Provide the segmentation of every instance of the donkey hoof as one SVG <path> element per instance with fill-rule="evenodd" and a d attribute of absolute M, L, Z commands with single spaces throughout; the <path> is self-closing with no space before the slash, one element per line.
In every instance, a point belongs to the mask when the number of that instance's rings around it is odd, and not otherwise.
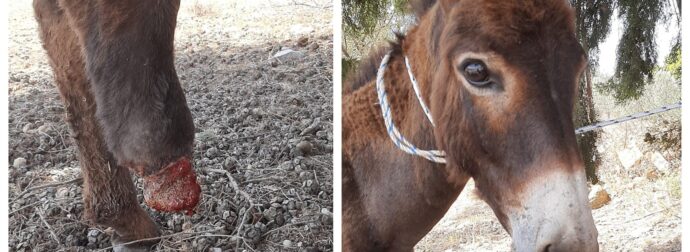
<path fill-rule="evenodd" d="M 114 245 L 113 247 L 113 251 L 116 252 L 143 252 L 154 251 L 149 247 L 141 246 L 125 245 Z"/>
<path fill-rule="evenodd" d="M 131 239 L 127 239 L 121 236 L 114 232 L 111 236 L 111 242 L 113 246 L 113 251 L 118 252 L 144 252 L 153 251 L 156 245 L 159 241 L 159 239 L 144 240 L 140 241 L 135 240 Z"/>

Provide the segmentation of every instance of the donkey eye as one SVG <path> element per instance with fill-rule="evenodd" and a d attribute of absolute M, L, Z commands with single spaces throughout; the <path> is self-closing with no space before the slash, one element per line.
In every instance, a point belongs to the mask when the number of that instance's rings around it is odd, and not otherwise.
<path fill-rule="evenodd" d="M 491 83 L 489 76 L 489 72 L 485 64 L 478 60 L 469 60 L 461 65 L 462 67 L 461 71 L 468 82 L 473 85 L 479 87 L 485 86 Z"/>

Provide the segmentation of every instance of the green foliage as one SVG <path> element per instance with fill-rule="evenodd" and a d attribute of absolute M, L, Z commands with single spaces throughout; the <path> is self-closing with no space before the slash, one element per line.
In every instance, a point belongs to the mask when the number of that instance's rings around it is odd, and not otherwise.
<path fill-rule="evenodd" d="M 359 64 L 359 60 L 350 58 L 343 58 L 342 60 L 341 58 L 342 67 L 341 76 L 344 81 L 348 75 L 357 68 L 358 64 Z"/>
<path fill-rule="evenodd" d="M 682 69 L 681 44 L 680 39 L 677 39 L 669 54 L 665 60 L 665 70 L 669 72 L 676 80 L 680 80 L 682 75 Z"/>
<path fill-rule="evenodd" d="M 364 35 L 371 34 L 377 26 L 380 19 L 385 15 L 386 7 L 388 8 L 387 1 L 350 0 L 343 0 L 342 4 L 343 6 L 343 31 L 349 35 Z"/>
<path fill-rule="evenodd" d="M 385 45 L 389 41 L 395 39 L 393 31 L 404 31 L 406 27 L 414 23 L 416 19 L 412 14 L 408 4 L 408 0 L 343 0 L 343 58 L 344 62 L 343 77 L 345 78 L 350 71 L 356 67 L 356 64 L 352 64 L 367 56 L 372 48 Z"/>
<path fill-rule="evenodd" d="M 576 23 L 577 35 L 588 55 L 591 66 L 596 66 L 598 61 L 598 45 L 603 42 L 609 33 L 611 25 L 611 19 L 613 11 L 613 0 L 574 0 L 572 4 L 576 11 Z"/>
<path fill-rule="evenodd" d="M 343 12 L 343 30 L 346 36 L 359 38 L 371 35 L 375 31 L 379 28 L 382 20 L 386 20 L 395 15 L 401 15 L 408 11 L 407 8 L 407 1 L 403 0 L 342 0 Z"/>
<path fill-rule="evenodd" d="M 617 103 L 623 103 L 630 100 L 639 98 L 643 93 L 645 85 L 652 81 L 657 57 L 655 38 L 655 30 L 657 22 L 660 18 L 665 17 L 662 12 L 664 8 L 666 1 L 662 0 L 618 0 L 619 14 L 624 26 L 624 31 L 617 49 L 617 63 L 613 78 L 600 86 L 602 90 L 612 94 Z"/>

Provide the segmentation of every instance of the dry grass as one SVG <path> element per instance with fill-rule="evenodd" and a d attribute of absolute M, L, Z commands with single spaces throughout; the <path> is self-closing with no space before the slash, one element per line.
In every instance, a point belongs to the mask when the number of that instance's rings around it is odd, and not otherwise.
<path fill-rule="evenodd" d="M 204 17 L 213 16 L 217 14 L 217 13 L 214 8 L 214 6 L 207 3 L 203 3 L 198 0 L 195 0 L 190 10 L 191 13 L 198 17 Z M 234 8 L 232 7 L 236 4 L 232 3 L 226 8 Z"/>

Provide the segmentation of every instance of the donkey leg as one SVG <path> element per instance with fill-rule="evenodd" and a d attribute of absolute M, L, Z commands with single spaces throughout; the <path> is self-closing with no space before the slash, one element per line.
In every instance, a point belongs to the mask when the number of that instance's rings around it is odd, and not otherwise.
<path fill-rule="evenodd" d="M 84 186 L 83 197 L 85 204 L 85 219 L 96 224 L 112 227 L 115 231 L 114 242 L 125 242 L 156 237 L 159 236 L 159 229 L 144 210 L 139 205 L 136 196 L 136 191 L 128 169 L 116 165 L 112 155 L 108 152 L 95 116 L 96 105 L 85 71 L 85 66 L 80 44 L 76 34 L 70 27 L 64 12 L 60 7 L 56 0 L 34 0 L 34 10 L 40 29 L 40 36 L 49 59 L 61 97 L 66 109 L 66 120 L 72 131 L 72 136 L 78 148 L 78 155 L 82 172 L 84 177 Z M 146 242 L 134 244 L 130 248 L 145 247 L 156 242 L 154 239 Z"/>

